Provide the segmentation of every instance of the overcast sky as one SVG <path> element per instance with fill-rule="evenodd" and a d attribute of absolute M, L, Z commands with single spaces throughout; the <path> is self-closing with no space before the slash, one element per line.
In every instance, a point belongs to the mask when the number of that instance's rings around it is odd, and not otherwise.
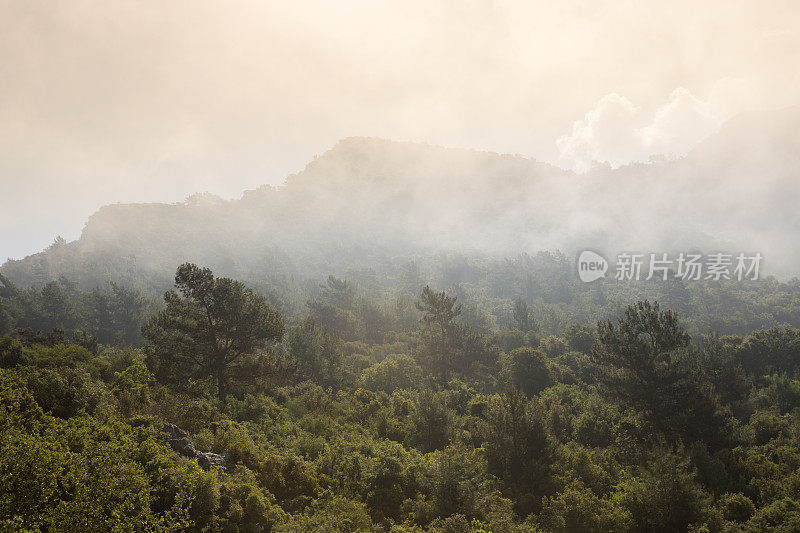
<path fill-rule="evenodd" d="M 60 234 L 70 240 L 77 238 L 86 218 L 102 204 L 138 201 L 180 201 L 193 192 L 207 191 L 231 198 L 265 183 L 277 184 L 345 136 L 373 136 L 521 154 L 584 172 L 594 159 L 618 165 L 660 154 L 681 155 L 738 111 L 800 104 L 800 5 L 795 1 L 654 2 L 638 1 L 446 1 L 416 0 L 347 2 L 179 1 L 0 0 L 0 261 L 39 251 Z"/>

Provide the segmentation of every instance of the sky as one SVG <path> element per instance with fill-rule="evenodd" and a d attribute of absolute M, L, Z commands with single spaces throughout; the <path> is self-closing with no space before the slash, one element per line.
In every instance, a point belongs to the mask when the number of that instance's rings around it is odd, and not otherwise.
<path fill-rule="evenodd" d="M 206 1 L 0 0 L 0 262 L 39 251 L 60 235 L 69 240 L 78 238 L 86 218 L 102 205 L 118 202 L 177 202 L 196 192 L 211 192 L 230 199 L 266 183 L 276 185 L 344 137 L 369 136 L 519 154 L 585 173 L 597 160 L 615 166 L 661 156 L 680 157 L 738 112 L 800 104 L 800 5 L 795 1 L 438 1 Z"/>

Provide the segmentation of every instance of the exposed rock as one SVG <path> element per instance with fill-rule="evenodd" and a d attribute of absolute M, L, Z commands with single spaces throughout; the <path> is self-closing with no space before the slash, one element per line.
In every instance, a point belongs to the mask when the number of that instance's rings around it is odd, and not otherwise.
<path fill-rule="evenodd" d="M 229 456 L 206 452 L 198 452 L 197 458 L 201 468 L 207 470 L 211 468 L 221 468 L 232 469 L 233 465 L 228 465 L 228 457 Z"/>
<path fill-rule="evenodd" d="M 165 423 L 163 429 L 168 436 L 169 443 L 173 450 L 185 456 L 197 459 L 200 466 L 205 470 L 212 468 L 224 468 L 232 471 L 235 466 L 229 463 L 229 458 L 227 454 L 219 454 L 208 452 L 202 452 L 197 450 L 189 438 L 186 432 L 175 425 L 170 423 Z"/>

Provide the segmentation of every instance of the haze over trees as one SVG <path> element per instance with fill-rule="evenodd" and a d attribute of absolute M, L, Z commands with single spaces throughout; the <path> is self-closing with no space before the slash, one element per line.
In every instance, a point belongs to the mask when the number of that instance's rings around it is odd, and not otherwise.
<path fill-rule="evenodd" d="M 132 288 L 169 289 L 175 266 L 187 261 L 208 266 L 220 275 L 281 285 L 299 279 L 316 282 L 332 274 L 344 280 L 348 270 L 375 270 L 378 281 L 395 275 L 414 258 L 422 275 L 440 253 L 484 261 L 499 260 L 541 250 L 562 250 L 570 257 L 584 249 L 598 249 L 612 257 L 620 251 L 683 252 L 701 249 L 764 254 L 766 272 L 790 278 L 800 257 L 793 243 L 798 216 L 794 207 L 800 195 L 796 180 L 798 142 L 794 129 L 800 115 L 800 106 L 774 112 L 753 113 L 734 118 L 682 159 L 610 169 L 601 166 L 582 176 L 522 157 L 369 138 L 345 138 L 278 187 L 265 186 L 244 193 L 240 199 L 226 200 L 200 195 L 178 204 L 121 204 L 105 206 L 89 218 L 79 241 L 58 241 L 42 253 L 4 264 L 2 273 L 20 287 L 57 280 L 62 274 L 85 290 L 112 281 Z M 451 258 L 452 282 L 471 282 L 470 271 Z"/>
<path fill-rule="evenodd" d="M 733 207 L 691 179 L 710 173 L 776 212 L 775 236 L 791 227 L 796 206 L 768 203 L 761 185 L 747 182 L 734 162 L 713 156 L 721 146 L 740 146 L 745 128 L 786 140 L 742 157 L 767 169 L 765 181 L 786 179 L 798 138 L 745 116 L 683 159 L 576 175 L 517 157 L 369 139 L 346 139 L 277 189 L 263 187 L 231 202 L 201 196 L 180 204 L 111 205 L 94 214 L 76 243 L 58 239 L 42 253 L 0 267 L 0 531 L 249 531 L 528 532 L 643 531 L 739 532 L 800 531 L 800 280 L 779 275 L 758 280 L 579 281 L 572 248 L 625 246 L 629 239 L 655 246 L 707 246 L 734 235 L 736 244 L 762 243 L 776 251 L 783 240 L 729 220 L 721 228 L 709 223 Z M 667 220 L 670 234 L 633 235 L 656 220 Z M 634 185 L 641 200 L 625 212 L 615 209 Z M 198 454 L 214 454 L 219 463 L 200 463 Z"/>
<path fill-rule="evenodd" d="M 143 336 L 127 343 L 125 319 L 105 326 L 103 343 L 92 332 L 94 317 L 145 298 L 121 286 L 85 293 L 63 281 L 42 290 L 18 288 L 4 277 L 0 297 L 7 330 L 0 340 L 0 476 L 0 521 L 8 530 L 299 531 L 790 531 L 800 527 L 796 464 L 800 464 L 796 418 L 800 409 L 800 365 L 795 355 L 799 330 L 772 328 L 741 335 L 691 336 L 677 313 L 643 299 L 613 318 L 589 324 L 553 322 L 553 309 L 532 307 L 520 297 L 506 299 L 502 313 L 470 291 L 423 288 L 405 304 L 405 288 L 399 286 L 394 303 L 363 281 L 331 277 L 311 288 L 303 319 L 287 318 L 258 289 L 187 262 L 175 271 L 175 289 L 165 293 L 162 304 L 138 315 Z M 207 469 L 169 444 L 164 422 L 186 430 L 196 449 L 224 455 L 228 467 Z M 557 270 L 536 270 L 554 285 L 559 280 Z"/>

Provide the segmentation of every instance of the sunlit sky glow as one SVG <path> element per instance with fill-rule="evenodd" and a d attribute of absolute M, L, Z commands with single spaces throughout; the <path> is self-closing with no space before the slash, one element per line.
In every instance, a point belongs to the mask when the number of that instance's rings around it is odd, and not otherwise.
<path fill-rule="evenodd" d="M 335 2 L 193 1 L 143 2 L 0 0 L 0 256 L 18 258 L 42 249 L 58 235 L 75 240 L 87 216 L 104 203 L 140 201 L 179 201 L 194 192 L 209 191 L 229 198 L 266 183 L 277 184 L 345 136 L 373 136 L 520 154 L 583 172 L 595 159 L 619 165 L 661 154 L 682 155 L 736 112 L 800 104 L 800 4 L 793 1 L 708 2 L 458 1 Z"/>

